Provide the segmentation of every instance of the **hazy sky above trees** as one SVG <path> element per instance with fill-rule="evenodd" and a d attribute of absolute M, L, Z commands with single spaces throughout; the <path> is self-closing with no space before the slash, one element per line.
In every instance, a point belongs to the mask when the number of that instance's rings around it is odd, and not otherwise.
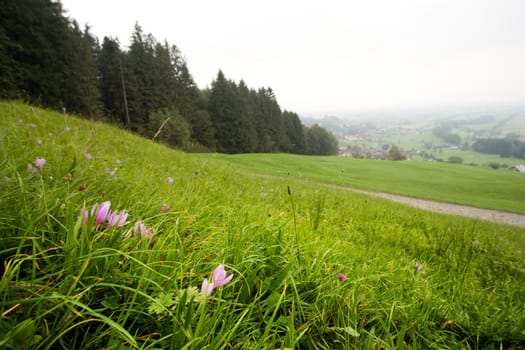
<path fill-rule="evenodd" d="M 396 108 L 427 108 L 457 106 L 525 105 L 525 0 L 436 0 L 294 1 L 199 0 L 193 1 L 163 0 L 89 0 L 61 0 L 68 16 L 77 20 L 82 27 L 87 22 L 99 40 L 105 35 L 117 37 L 123 46 L 128 46 L 135 22 L 139 23 L 145 33 L 151 33 L 159 41 L 167 40 L 171 44 L 177 45 L 186 59 L 190 71 L 200 88 L 208 87 L 220 68 L 229 78 L 237 81 L 243 78 L 250 87 L 269 86 L 274 90 L 281 106 L 307 116 L 343 113 L 348 111 Z"/>

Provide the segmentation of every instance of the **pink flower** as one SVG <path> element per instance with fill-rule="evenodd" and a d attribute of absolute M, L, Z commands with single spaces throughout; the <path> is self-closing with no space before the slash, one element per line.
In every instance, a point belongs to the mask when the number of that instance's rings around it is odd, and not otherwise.
<path fill-rule="evenodd" d="M 85 155 L 85 158 L 89 160 L 93 159 L 93 157 L 88 151 Z"/>
<path fill-rule="evenodd" d="M 346 275 L 342 273 L 338 273 L 337 275 L 338 279 L 342 281 L 346 281 L 347 279 Z"/>
<path fill-rule="evenodd" d="M 220 287 L 230 282 L 234 275 L 226 276 L 226 272 L 224 267 L 225 266 L 221 264 L 213 271 L 212 275 L 211 282 L 206 279 L 202 282 L 201 293 L 207 296 L 211 295 L 212 291 L 216 288 Z"/>
<path fill-rule="evenodd" d="M 173 177 L 168 177 L 167 181 L 169 185 L 171 185 L 175 182 L 174 181 Z"/>
<path fill-rule="evenodd" d="M 111 203 L 110 201 L 106 201 L 100 204 L 95 204 L 95 205 L 92 209 L 91 214 L 96 216 L 95 217 L 95 221 L 97 226 L 101 224 L 108 219 L 109 211 Z"/>
<path fill-rule="evenodd" d="M 421 273 L 423 269 L 423 265 L 424 264 L 416 263 L 416 268 L 418 273 Z"/>
<path fill-rule="evenodd" d="M 107 224 L 107 229 L 109 229 L 116 225 L 117 227 L 121 227 L 128 223 L 127 221 L 126 221 L 128 217 L 128 213 L 124 210 L 121 210 L 120 214 L 116 211 L 114 212 L 110 212 L 107 216 L 108 226 Z"/>
<path fill-rule="evenodd" d="M 36 158 L 34 163 L 36 167 L 42 169 L 46 162 L 46 160 L 44 158 L 38 157 Z"/>
<path fill-rule="evenodd" d="M 71 130 L 70 127 L 65 127 L 65 131 L 68 132 Z"/>
<path fill-rule="evenodd" d="M 161 211 L 164 213 L 168 212 L 170 208 L 168 204 L 163 204 L 161 208 Z"/>
<path fill-rule="evenodd" d="M 204 279 L 201 288 L 201 293 L 207 296 L 211 295 L 212 292 L 214 288 L 213 282 L 210 283 L 207 279 Z"/>
<path fill-rule="evenodd" d="M 143 223 L 139 221 L 137 221 L 134 226 L 133 230 L 134 234 L 136 234 L 140 233 L 142 239 L 151 239 L 152 237 L 153 232 L 151 228 L 149 228 Z"/>
<path fill-rule="evenodd" d="M 118 159 L 114 162 L 118 165 L 122 164 L 120 163 L 122 162 Z"/>
<path fill-rule="evenodd" d="M 128 214 L 125 210 L 110 212 L 111 201 L 106 201 L 99 204 L 98 203 L 93 206 L 90 211 L 89 211 L 84 208 L 81 209 L 80 213 L 80 217 L 83 218 L 84 223 L 87 224 L 90 216 L 95 218 L 95 225 L 98 226 L 102 224 L 107 221 L 107 225 L 106 229 L 109 229 L 115 226 L 120 227 L 124 226 L 127 222 Z"/>

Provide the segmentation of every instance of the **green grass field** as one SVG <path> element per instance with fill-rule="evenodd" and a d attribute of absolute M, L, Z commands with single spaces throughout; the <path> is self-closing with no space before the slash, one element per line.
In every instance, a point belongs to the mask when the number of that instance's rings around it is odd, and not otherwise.
<path fill-rule="evenodd" d="M 440 150 L 429 150 L 424 147 L 424 143 L 432 143 L 439 146 L 445 146 L 445 142 L 431 133 L 431 132 L 416 135 L 407 134 L 399 135 L 391 135 L 385 136 L 382 143 L 397 145 L 404 150 L 421 150 L 433 154 L 435 158 L 441 159 L 446 162 L 452 156 L 462 157 L 463 161 L 463 164 L 468 165 L 472 164 L 480 166 L 487 166 L 492 163 L 502 165 L 512 166 L 525 163 L 525 160 L 512 157 L 504 158 L 498 155 L 485 154 L 476 152 L 471 150 L 464 150 L 457 148 L 444 147 Z M 414 155 L 414 159 L 424 160 L 416 155 Z M 456 132 L 459 134 L 463 137 L 460 132 Z"/>
<path fill-rule="evenodd" d="M 525 233 L 523 229 L 421 211 L 380 199 L 333 189 L 306 179 L 315 171 L 317 180 L 331 181 L 332 176 L 322 177 L 323 170 L 338 158 L 305 158 L 280 155 L 235 157 L 184 154 L 112 127 L 30 107 L 24 104 L 1 102 L 0 107 L 0 255 L 3 262 L 0 273 L 0 348 L 15 349 L 521 349 L 525 340 L 525 259 Z M 383 188 L 363 170 L 368 162 L 349 162 L 347 167 L 336 169 L 343 183 L 359 170 L 364 187 Z M 255 177 L 236 163 L 244 158 L 283 178 Z M 232 278 L 230 282 L 217 272 L 211 294 L 201 292 L 204 279 L 212 279 L 212 272 L 221 264 Z M 279 162 L 295 162 L 286 166 L 301 166 L 288 173 Z M 450 173 L 461 168 L 437 168 Z M 314 169 L 300 168 L 318 162 Z M 396 170 L 405 175 L 410 172 L 405 168 Z M 438 176 L 428 169 L 424 176 Z M 111 214 L 105 211 L 109 200 Z"/>
<path fill-rule="evenodd" d="M 319 182 L 385 192 L 441 201 L 521 213 L 525 213 L 525 175 L 507 170 L 495 170 L 487 168 L 443 163 L 434 163 L 415 161 L 392 162 L 335 157 L 317 157 L 282 154 L 275 155 L 259 154 L 226 155 L 217 154 L 212 157 L 225 162 L 233 167 L 257 173 L 304 180 L 314 182 Z M 210 155 L 202 155 L 202 159 L 209 159 Z"/>

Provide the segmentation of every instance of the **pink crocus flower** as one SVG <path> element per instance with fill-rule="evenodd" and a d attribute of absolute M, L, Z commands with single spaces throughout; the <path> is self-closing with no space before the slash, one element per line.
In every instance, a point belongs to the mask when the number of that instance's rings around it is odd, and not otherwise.
<path fill-rule="evenodd" d="M 92 209 L 91 214 L 96 216 L 95 217 L 95 221 L 97 226 L 101 224 L 108 219 L 108 216 L 110 212 L 109 210 L 111 205 L 111 201 L 106 201 L 100 204 L 95 204 L 95 205 Z"/>
<path fill-rule="evenodd" d="M 34 162 L 35 166 L 41 170 L 45 164 L 46 162 L 47 161 L 43 158 L 39 157 L 37 157 Z"/>
<path fill-rule="evenodd" d="M 89 160 L 93 159 L 93 157 L 88 151 L 85 155 L 85 158 Z"/>
<path fill-rule="evenodd" d="M 416 268 L 418 273 L 421 273 L 423 269 L 423 265 L 424 264 L 416 263 Z"/>
<path fill-rule="evenodd" d="M 211 295 L 213 290 L 226 284 L 232 280 L 233 274 L 227 276 L 224 265 L 221 264 L 213 271 L 211 281 L 204 279 L 201 289 L 201 293 L 207 296 Z"/>
<path fill-rule="evenodd" d="M 136 234 L 140 233 L 142 239 L 151 239 L 152 237 L 153 232 L 151 228 L 149 228 L 140 221 L 137 221 L 134 226 L 133 230 L 134 234 Z"/>
<path fill-rule="evenodd" d="M 70 127 L 65 127 L 65 131 L 68 132 L 71 130 Z"/>
<path fill-rule="evenodd" d="M 128 215 L 128 214 L 125 210 L 121 210 L 120 214 L 116 211 L 114 212 L 110 212 L 107 216 L 108 226 L 107 224 L 107 229 L 109 229 L 116 225 L 117 227 L 121 227 L 128 223 L 127 221 Z"/>
<path fill-rule="evenodd" d="M 347 277 L 346 275 L 342 273 L 338 273 L 337 276 L 339 280 L 344 281 L 348 278 Z"/>

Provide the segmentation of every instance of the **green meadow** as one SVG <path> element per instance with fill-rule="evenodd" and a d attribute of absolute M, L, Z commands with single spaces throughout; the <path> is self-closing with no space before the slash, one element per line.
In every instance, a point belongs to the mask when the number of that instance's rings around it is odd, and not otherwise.
<path fill-rule="evenodd" d="M 495 170 L 490 168 L 444 163 L 435 163 L 419 161 L 382 161 L 336 157 L 318 157 L 283 154 L 247 154 L 231 155 L 217 154 L 212 157 L 224 162 L 234 168 L 244 169 L 249 172 L 302 180 L 306 182 L 317 182 L 410 196 L 447 202 L 520 213 L 525 213 L 525 175 L 505 169 Z M 209 155 L 202 155 L 202 158 L 209 158 Z"/>
<path fill-rule="evenodd" d="M 0 107 L 0 257 L 0 348 L 11 349 L 521 349 L 525 341 L 525 231 L 519 228 L 418 210 L 377 198 L 326 187 L 325 182 L 523 212 L 523 179 L 516 174 L 473 167 L 408 162 L 371 162 L 325 157 L 307 157 L 284 155 L 245 155 L 185 154 L 110 126 L 13 102 L 1 102 Z M 200 289 L 205 279 L 216 288 Z M 222 265 L 229 280 L 215 270 Z M 254 176 L 254 172 L 278 176 Z"/>

